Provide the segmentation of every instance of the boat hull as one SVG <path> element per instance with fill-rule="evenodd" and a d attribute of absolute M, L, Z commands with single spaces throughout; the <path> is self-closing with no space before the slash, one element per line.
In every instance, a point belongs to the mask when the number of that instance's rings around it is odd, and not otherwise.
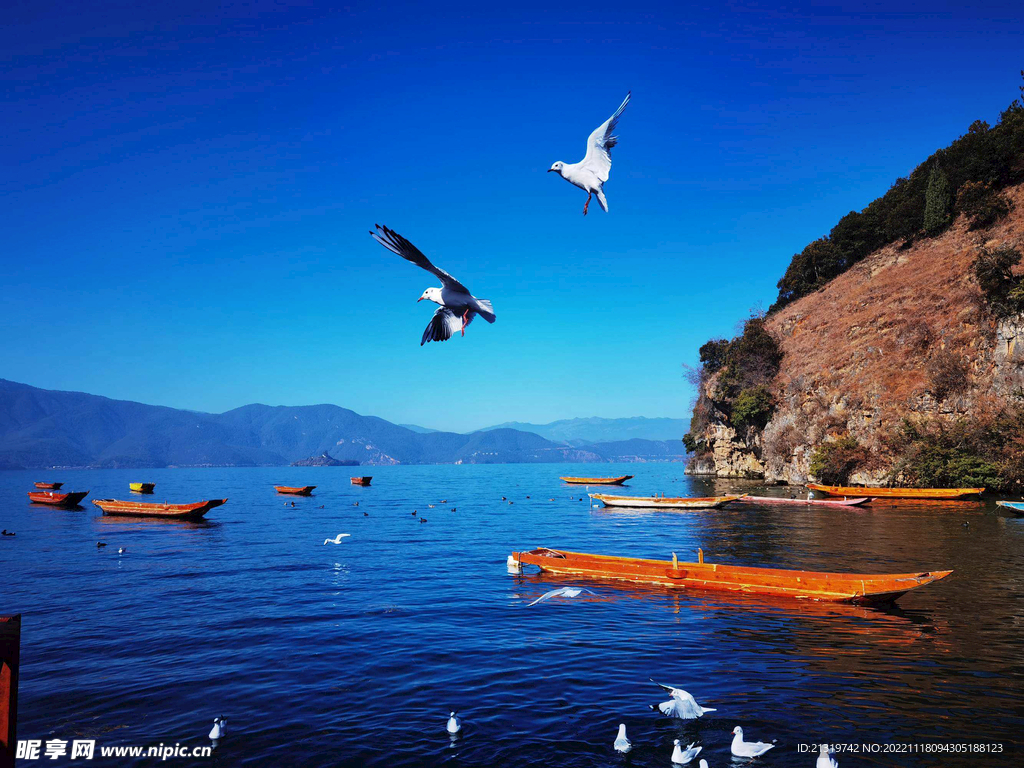
<path fill-rule="evenodd" d="M 621 507 L 637 509 L 712 509 L 721 507 L 740 498 L 739 496 L 730 496 L 695 498 L 650 497 L 618 496 L 603 494 L 588 494 L 590 498 L 600 501 L 607 507 Z"/>
<path fill-rule="evenodd" d="M 280 494 L 294 495 L 307 496 L 311 495 L 316 486 L 295 487 L 275 486 L 275 491 Z"/>
<path fill-rule="evenodd" d="M 790 499 L 775 497 L 747 496 L 738 497 L 737 502 L 758 505 L 816 506 L 847 507 L 861 506 L 870 501 L 869 497 L 846 499 Z"/>
<path fill-rule="evenodd" d="M 180 519 L 199 519 L 212 509 L 225 503 L 228 499 L 206 500 L 194 503 L 178 504 L 147 503 L 132 501 L 125 501 L 110 499 L 93 500 L 92 503 L 101 509 L 105 515 L 118 516 L 171 518 Z"/>
<path fill-rule="evenodd" d="M 372 480 L 372 476 L 365 476 L 363 477 L 354 477 L 350 478 L 351 485 L 354 485 L 366 487 L 370 486 Z"/>
<path fill-rule="evenodd" d="M 63 486 L 62 482 L 53 483 L 41 482 L 35 482 L 34 485 L 35 488 L 41 490 L 59 490 Z"/>
<path fill-rule="evenodd" d="M 152 483 L 130 483 L 130 489 L 132 492 L 144 494 L 153 494 L 156 485 Z"/>
<path fill-rule="evenodd" d="M 41 492 L 29 492 L 28 496 L 33 503 L 42 504 L 60 507 L 73 507 L 78 505 L 90 491 L 80 492 L 70 492 L 64 493 L 53 491 L 43 491 Z"/>
<path fill-rule="evenodd" d="M 953 571 L 891 574 L 847 574 L 732 566 L 702 562 L 689 563 L 605 556 L 541 548 L 526 552 L 513 552 L 512 558 L 522 565 L 537 565 L 542 571 L 559 575 L 618 580 L 682 589 L 737 592 L 829 602 L 872 604 L 892 603 L 907 592 L 948 576 Z"/>
<path fill-rule="evenodd" d="M 997 505 L 1001 507 L 1006 508 L 1020 515 L 1024 515 L 1024 501 L 1020 502 L 1000 501 L 996 501 Z"/>
<path fill-rule="evenodd" d="M 610 478 L 563 477 L 558 478 L 567 484 L 602 485 L 621 485 L 635 476 L 629 475 Z"/>
<path fill-rule="evenodd" d="M 969 498 L 978 496 L 984 492 L 985 488 L 955 488 L 951 489 L 929 488 L 876 488 L 832 486 L 808 483 L 807 488 L 834 496 L 857 497 L 867 495 L 871 498 L 887 499 L 950 500 Z"/>

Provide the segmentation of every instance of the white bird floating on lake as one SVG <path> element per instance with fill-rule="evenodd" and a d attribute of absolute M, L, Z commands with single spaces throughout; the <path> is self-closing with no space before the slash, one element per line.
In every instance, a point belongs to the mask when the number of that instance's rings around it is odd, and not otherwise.
<path fill-rule="evenodd" d="M 665 715 L 683 720 L 697 719 L 709 712 L 718 711 L 714 708 L 706 708 L 699 705 L 691 694 L 680 688 L 657 683 L 651 679 L 655 684 L 670 693 L 671 699 L 658 705 L 658 709 Z"/>
<path fill-rule="evenodd" d="M 446 728 L 448 733 L 453 735 L 458 733 L 462 730 L 462 725 L 455 711 L 451 711 Z"/>
<path fill-rule="evenodd" d="M 340 533 L 333 539 L 325 539 L 324 544 L 325 546 L 329 543 L 336 544 L 340 544 L 343 538 L 350 537 L 352 534 L 344 533 Z"/>
<path fill-rule="evenodd" d="M 706 760 L 705 759 L 701 759 L 699 763 L 699 768 L 709 768 L 709 766 Z"/>
<path fill-rule="evenodd" d="M 588 594 L 597 596 L 596 594 L 587 589 L 581 588 L 564 587 L 559 589 L 552 590 L 544 594 L 532 602 L 527 605 L 529 607 L 546 600 L 556 597 L 563 597 L 574 598 L 585 592 Z"/>
<path fill-rule="evenodd" d="M 775 743 L 755 742 L 747 742 L 743 740 L 743 731 L 740 726 L 736 726 L 733 731 L 734 737 L 731 746 L 731 751 L 734 756 L 741 757 L 757 757 L 764 754 L 775 746 Z"/>
<path fill-rule="evenodd" d="M 613 744 L 615 751 L 622 753 L 628 753 L 632 748 L 631 742 L 629 740 L 626 735 L 626 728 L 625 724 L 620 724 L 619 727 L 618 734 Z"/>
<path fill-rule="evenodd" d="M 689 744 L 684 751 L 679 740 L 675 738 L 674 743 L 674 747 L 671 758 L 672 763 L 685 765 L 691 762 L 702 750 L 702 746 L 697 746 L 693 743 Z"/>
<path fill-rule="evenodd" d="M 431 263 L 424 254 L 401 235 L 381 225 L 376 225 L 377 232 L 370 233 L 376 241 L 392 252 L 430 272 L 440 279 L 442 288 L 429 287 L 425 290 L 418 301 L 429 300 L 439 305 L 421 338 L 421 346 L 430 341 L 442 341 L 450 339 L 457 331 L 464 335 L 465 329 L 478 313 L 489 323 L 494 323 L 496 318 L 491 301 L 475 298 L 464 285 L 449 274 Z"/>
<path fill-rule="evenodd" d="M 630 91 L 612 116 L 591 133 L 588 138 L 586 156 L 578 163 L 565 163 L 557 160 L 547 172 L 557 172 L 562 178 L 589 193 L 583 212 L 586 216 L 592 194 L 596 195 L 599 203 L 604 211 L 608 212 L 607 200 L 603 191 L 603 184 L 608 180 L 611 166 L 610 149 L 617 144 L 618 138 L 612 134 L 620 117 L 631 97 Z"/>
<path fill-rule="evenodd" d="M 815 768 L 838 768 L 839 762 L 835 757 L 835 753 L 829 749 L 828 744 L 821 744 L 819 748 L 819 756 L 818 756 L 815 764 Z"/>
<path fill-rule="evenodd" d="M 224 736 L 226 731 L 226 719 L 222 717 L 215 718 L 213 727 L 209 733 L 209 738 L 212 740 L 218 740 Z"/>

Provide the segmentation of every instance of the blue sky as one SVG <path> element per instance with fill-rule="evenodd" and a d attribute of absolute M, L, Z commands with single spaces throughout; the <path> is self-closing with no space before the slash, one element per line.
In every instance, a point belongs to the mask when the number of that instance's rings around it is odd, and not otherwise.
<path fill-rule="evenodd" d="M 212 412 L 252 402 L 295 404 L 330 402 L 399 422 L 463 430 L 510 420 L 541 422 L 579 416 L 687 416 L 692 395 L 682 370 L 707 338 L 732 334 L 752 306 L 770 304 L 789 257 L 980 118 L 992 121 L 1018 93 L 1024 38 L 1018 4 L 849 4 L 824 8 L 798 4 L 528 3 L 290 4 L 259 1 L 215 7 L 208 3 L 22 3 L 5 9 L 1 201 L 5 219 L 0 278 L 0 378 Z M 433 277 L 383 250 L 366 233 L 376 221 L 396 229 L 496 308 L 497 324 L 473 324 L 464 339 L 418 346 L 431 309 L 415 301 Z M 587 136 L 632 89 L 606 190 L 612 212 L 580 215 L 586 194 L 545 171 L 554 160 L 579 161 Z"/>

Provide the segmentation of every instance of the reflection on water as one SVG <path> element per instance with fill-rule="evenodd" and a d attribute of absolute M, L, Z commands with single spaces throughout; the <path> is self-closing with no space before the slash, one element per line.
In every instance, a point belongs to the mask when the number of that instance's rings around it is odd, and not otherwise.
<path fill-rule="evenodd" d="M 373 487 L 357 488 L 333 468 L 147 470 L 170 502 L 225 496 L 231 500 L 198 522 L 101 516 L 92 506 L 75 512 L 29 506 L 24 495 L 31 473 L 0 472 L 0 518 L 18 536 L 0 542 L 4 576 L 0 612 L 24 612 L 20 733 L 23 738 L 97 737 L 100 744 L 204 744 L 214 716 L 227 716 L 231 732 L 218 745 L 215 763 L 234 766 L 668 766 L 673 738 L 698 742 L 712 768 L 730 765 L 731 728 L 740 723 L 750 739 L 779 739 L 763 765 L 811 766 L 815 756 L 796 747 L 819 742 L 1002 742 L 1003 756 L 847 755 L 842 765 L 1017 766 L 1022 742 L 1017 706 L 1024 692 L 1020 634 L 1024 620 L 1024 518 L 1009 517 L 989 503 L 893 504 L 864 508 L 748 507 L 673 513 L 593 510 L 587 497 L 562 486 L 559 475 L 635 474 L 628 493 L 709 496 L 731 492 L 778 493 L 749 483 L 687 479 L 678 465 L 376 467 Z M 694 559 L 699 547 L 715 562 L 827 571 L 888 572 L 954 568 L 953 576 L 908 594 L 892 610 L 506 572 L 509 552 L 543 546 L 635 557 Z M 683 687 L 716 712 L 691 725 L 669 720 L 649 709 L 664 697 L 648 678 Z M 68 487 L 90 487 L 98 497 L 124 498 L 137 471 L 59 472 Z M 283 506 L 273 484 L 317 485 L 316 497 Z M 583 585 L 597 593 L 525 606 L 553 587 Z M 610 748 L 621 721 L 635 748 L 625 761 Z M 465 731 L 453 741 L 444 729 L 449 710 L 459 710 Z M 352 533 L 340 546 L 322 544 L 339 532 Z"/>

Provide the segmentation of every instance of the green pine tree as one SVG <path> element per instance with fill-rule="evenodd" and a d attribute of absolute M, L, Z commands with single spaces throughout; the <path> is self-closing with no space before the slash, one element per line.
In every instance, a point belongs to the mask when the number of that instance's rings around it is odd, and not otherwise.
<path fill-rule="evenodd" d="M 949 183 L 948 178 L 941 168 L 936 164 L 931 171 L 926 191 L 924 218 L 924 228 L 930 234 L 937 234 L 947 227 L 952 221 L 953 198 Z"/>

